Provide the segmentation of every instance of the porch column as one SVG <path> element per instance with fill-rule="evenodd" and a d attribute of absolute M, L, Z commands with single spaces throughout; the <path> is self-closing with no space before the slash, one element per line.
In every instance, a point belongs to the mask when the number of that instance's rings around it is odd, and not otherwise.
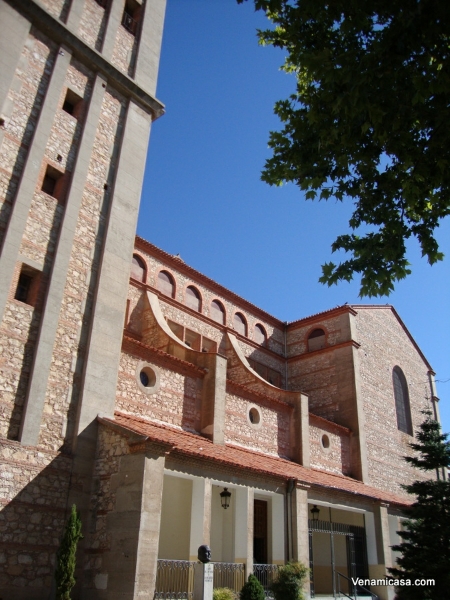
<path fill-rule="evenodd" d="M 105 554 L 105 573 L 97 577 L 96 588 L 107 590 L 108 600 L 152 600 L 155 587 L 161 514 L 165 457 L 149 452 L 144 454 L 133 454 L 122 457 L 119 472 L 111 477 L 111 486 L 116 495 L 115 509 L 109 513 L 107 520 L 107 529 L 110 536 L 110 551 Z"/>
<path fill-rule="evenodd" d="M 388 568 L 392 567 L 392 555 L 390 539 L 389 521 L 387 508 L 388 504 L 381 503 L 381 504 L 374 506 L 373 519 L 373 526 L 374 540 L 372 535 L 372 541 L 375 542 L 377 564 L 371 564 L 369 559 L 369 577 L 372 579 L 386 578 Z M 373 586 L 372 591 L 378 595 L 381 600 L 392 600 L 395 595 L 394 587 L 378 586 Z M 368 547 L 370 547 L 369 529 L 366 525 Z"/>
<path fill-rule="evenodd" d="M 309 543 L 308 520 L 308 486 L 303 486 L 297 482 L 292 492 L 292 534 L 293 560 L 297 561 L 309 566 Z"/>
<path fill-rule="evenodd" d="M 254 526 L 254 489 L 249 487 L 235 489 L 235 532 L 234 563 L 244 563 L 246 571 L 246 581 L 251 573 L 253 575 L 253 548 Z"/>
<path fill-rule="evenodd" d="M 198 547 L 203 544 L 210 545 L 211 513 L 211 499 L 212 487 L 211 480 L 206 478 L 200 478 L 194 477 L 192 484 L 191 524 L 190 538 L 189 561 L 197 561 Z"/>
<path fill-rule="evenodd" d="M 272 546 L 269 559 L 272 564 L 283 565 L 285 562 L 285 531 L 284 498 L 283 494 L 276 494 L 272 496 L 271 503 L 271 536 Z"/>

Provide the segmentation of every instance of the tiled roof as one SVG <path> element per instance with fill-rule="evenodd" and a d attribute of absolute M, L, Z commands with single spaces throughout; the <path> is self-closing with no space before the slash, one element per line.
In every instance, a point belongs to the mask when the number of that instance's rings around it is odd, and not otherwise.
<path fill-rule="evenodd" d="M 227 444 L 223 446 L 213 443 L 204 437 L 175 428 L 150 422 L 138 417 L 115 411 L 114 419 L 106 417 L 99 417 L 100 422 L 105 424 L 118 425 L 132 433 L 144 436 L 146 440 L 171 446 L 170 454 L 179 454 L 211 462 L 215 462 L 231 467 L 281 478 L 285 480 L 292 479 L 313 486 L 363 496 L 375 500 L 405 506 L 411 503 L 406 499 L 388 492 L 371 487 L 349 477 L 327 473 L 316 469 L 309 469 L 288 460 L 264 454 Z"/>

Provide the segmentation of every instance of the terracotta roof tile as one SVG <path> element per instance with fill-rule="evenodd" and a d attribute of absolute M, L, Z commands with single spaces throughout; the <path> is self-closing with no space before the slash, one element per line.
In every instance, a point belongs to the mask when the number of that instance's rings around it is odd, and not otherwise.
<path fill-rule="evenodd" d="M 409 500 L 394 494 L 371 487 L 349 477 L 324 472 L 317 469 L 309 469 L 291 461 L 274 456 L 270 456 L 228 444 L 223 446 L 215 444 L 202 436 L 187 432 L 180 429 L 150 422 L 138 417 L 115 411 L 114 419 L 106 417 L 98 417 L 102 423 L 119 425 L 134 434 L 139 434 L 145 436 L 147 440 L 172 446 L 170 453 L 186 455 L 252 471 L 284 479 L 295 479 L 301 482 L 322 488 L 326 488 L 366 497 L 376 500 L 403 506 L 410 504 Z"/>

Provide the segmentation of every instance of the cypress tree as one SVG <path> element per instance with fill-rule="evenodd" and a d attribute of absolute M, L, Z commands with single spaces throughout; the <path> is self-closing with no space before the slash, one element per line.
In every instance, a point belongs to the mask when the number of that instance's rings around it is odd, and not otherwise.
<path fill-rule="evenodd" d="M 415 496 L 416 500 L 405 512 L 408 518 L 405 524 L 405 529 L 399 532 L 402 542 L 392 548 L 403 553 L 397 560 L 397 567 L 389 570 L 395 578 L 412 580 L 413 585 L 416 579 L 428 580 L 433 579 L 435 584 L 399 587 L 396 591 L 396 600 L 448 600 L 450 592 L 450 483 L 447 479 L 446 469 L 450 466 L 450 442 L 446 440 L 449 434 L 442 434 L 439 423 L 433 419 L 430 411 L 424 411 L 426 418 L 416 437 L 417 442 L 410 445 L 418 454 L 413 457 L 404 457 L 407 462 L 437 478 L 423 481 L 419 479 L 404 487 L 408 493 Z"/>
<path fill-rule="evenodd" d="M 76 550 L 79 539 L 82 538 L 81 529 L 81 521 L 78 515 L 75 504 L 73 505 L 64 532 L 63 536 L 57 556 L 57 562 L 55 574 L 56 586 L 56 600 L 70 600 L 70 593 L 75 583 Z"/>

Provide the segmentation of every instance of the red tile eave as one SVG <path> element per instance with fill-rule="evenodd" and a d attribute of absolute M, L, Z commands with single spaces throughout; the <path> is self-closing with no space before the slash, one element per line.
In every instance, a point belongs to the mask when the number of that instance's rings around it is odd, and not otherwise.
<path fill-rule="evenodd" d="M 287 323 L 287 327 L 288 331 L 303 326 L 309 322 L 321 319 L 326 316 L 327 318 L 336 316 L 336 315 L 348 312 L 352 314 L 357 314 L 352 305 L 347 304 L 339 306 L 302 318 Z"/>
<path fill-rule="evenodd" d="M 316 423 L 320 426 L 321 425 L 330 427 L 342 432 L 343 434 L 348 435 L 352 433 L 351 429 L 336 423 L 310 412 L 309 411 L 309 415 L 310 425 Z"/>
<path fill-rule="evenodd" d="M 316 469 L 308 469 L 300 465 L 278 457 L 265 455 L 257 452 L 228 444 L 224 446 L 214 444 L 204 437 L 165 425 L 152 423 L 141 418 L 115 411 L 114 418 L 106 417 L 98 417 L 99 421 L 108 426 L 122 426 L 124 433 L 137 434 L 143 436 L 142 440 L 170 446 L 170 455 L 189 456 L 206 461 L 213 464 L 218 463 L 234 468 L 238 468 L 285 480 L 294 479 L 319 489 L 329 489 L 369 498 L 376 501 L 386 502 L 401 507 L 407 506 L 410 502 L 396 495 L 373 488 L 346 476 L 327 473 Z"/>

